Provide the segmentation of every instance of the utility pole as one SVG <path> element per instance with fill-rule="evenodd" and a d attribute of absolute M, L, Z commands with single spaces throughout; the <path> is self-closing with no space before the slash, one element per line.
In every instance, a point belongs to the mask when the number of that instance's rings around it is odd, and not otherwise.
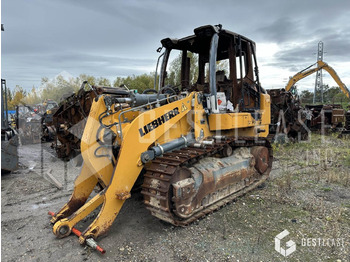
<path fill-rule="evenodd" d="M 313 104 L 315 104 L 316 100 L 316 94 L 318 90 L 320 90 L 321 100 L 320 102 L 322 103 L 324 102 L 323 95 L 324 91 L 323 88 L 322 73 L 322 69 L 321 69 L 316 72 L 316 76 L 314 93 L 313 100 Z M 317 61 L 323 61 L 323 43 L 321 40 L 318 44 Z"/>

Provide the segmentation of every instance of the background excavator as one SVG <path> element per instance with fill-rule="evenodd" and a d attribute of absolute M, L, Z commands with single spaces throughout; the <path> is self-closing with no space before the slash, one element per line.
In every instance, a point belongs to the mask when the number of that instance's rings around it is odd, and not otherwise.
<path fill-rule="evenodd" d="M 286 92 L 291 91 L 296 83 L 297 82 L 302 79 L 318 71 L 323 69 L 327 71 L 332 77 L 344 94 L 349 98 L 350 98 L 350 92 L 344 83 L 343 83 L 338 75 L 334 69 L 326 63 L 320 60 L 316 62 L 318 63 L 313 64 L 299 72 L 289 79 L 289 80 L 285 88 Z M 312 68 L 312 67 L 316 65 L 318 65 L 316 67 Z"/>
<path fill-rule="evenodd" d="M 350 109 L 346 112 L 340 104 L 328 104 L 324 105 L 306 105 L 305 108 L 311 111 L 311 119 L 309 124 L 310 130 L 314 131 L 318 131 L 324 129 L 329 130 L 331 129 L 340 131 L 344 134 L 350 133 Z M 350 91 L 342 81 L 334 69 L 326 63 L 322 61 L 317 61 L 317 63 L 310 66 L 294 75 L 288 82 L 286 86 L 286 91 L 292 91 L 294 86 L 296 82 L 318 71 L 323 69 L 327 71 L 332 77 L 346 97 L 350 99 Z M 311 68 L 316 65 L 317 67 Z"/>
<path fill-rule="evenodd" d="M 159 57 L 160 67 L 158 90 L 152 89 L 140 94 L 129 91 L 127 95 L 109 94 L 100 94 L 94 98 L 81 141 L 81 150 L 84 161 L 80 175 L 76 178 L 74 190 L 70 199 L 57 213 L 52 213 L 53 233 L 60 238 L 68 236 L 72 232 L 79 236 L 79 242 L 103 252 L 94 240 L 106 232 L 111 226 L 125 201 L 131 196 L 131 191 L 137 179 L 143 179 L 142 190 L 145 205 L 155 217 L 175 225 L 186 225 L 256 187 L 265 181 L 270 173 L 273 159 L 271 146 L 266 138 L 269 132 L 270 116 L 270 97 L 260 85 L 255 50 L 255 43 L 244 36 L 222 29 L 221 25 L 215 26 L 204 26 L 194 29 L 194 35 L 179 39 L 166 38 L 161 41 L 163 53 Z M 169 57 L 174 50 L 182 52 L 181 81 L 178 86 L 165 85 L 169 80 L 167 72 Z M 83 232 L 79 232 L 73 227 L 100 206 L 99 214 Z M 192 82 L 190 75 L 192 54 L 198 57 L 198 73 Z M 220 61 L 227 61 L 229 70 L 216 70 Z M 94 194 L 94 188 L 100 189 L 98 193 Z"/>
<path fill-rule="evenodd" d="M 292 76 L 289 80 L 284 89 L 273 89 L 267 90 L 271 97 L 271 121 L 269 138 L 272 139 L 277 134 L 284 134 L 293 140 L 297 139 L 302 140 L 306 140 L 308 137 L 308 130 L 319 131 L 323 129 L 329 130 L 339 128 L 343 134 L 350 133 L 350 110 L 347 112 L 339 105 L 334 104 L 330 105 L 307 105 L 303 108 L 296 91 L 295 84 L 300 80 L 323 69 L 327 71 L 338 85 L 342 92 L 350 99 L 350 92 L 333 68 L 323 61 L 320 60 Z"/>

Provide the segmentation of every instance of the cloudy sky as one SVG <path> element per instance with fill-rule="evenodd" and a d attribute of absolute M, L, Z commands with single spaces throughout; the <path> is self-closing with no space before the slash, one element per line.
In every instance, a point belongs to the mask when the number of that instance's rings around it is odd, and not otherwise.
<path fill-rule="evenodd" d="M 89 0 L 1 0 L 1 21 L 6 29 L 1 35 L 1 77 L 7 79 L 8 86 L 12 88 L 16 85 L 20 85 L 29 90 L 34 86 L 39 87 L 42 77 L 51 78 L 64 71 L 74 76 L 84 73 L 98 77 L 106 77 L 112 80 L 119 76 L 135 75 L 154 71 L 158 54 L 156 50 L 160 45 L 160 40 L 166 37 L 180 38 L 192 34 L 194 28 L 207 24 L 222 24 L 224 28 L 244 35 L 257 42 L 257 52 L 261 82 L 264 88 L 279 88 L 285 85 L 289 77 L 315 62 L 318 41 L 324 41 L 324 60 L 333 67 L 346 85 L 350 87 L 350 0 L 323 1 L 279 0 L 250 1 L 204 0 L 200 1 L 182 0 L 173 1 L 139 0 L 120 1 L 104 0 L 99 1 Z M 299 88 L 313 89 L 315 79 L 315 74 L 299 82 Z M 337 85 L 324 71 L 324 84 Z"/>

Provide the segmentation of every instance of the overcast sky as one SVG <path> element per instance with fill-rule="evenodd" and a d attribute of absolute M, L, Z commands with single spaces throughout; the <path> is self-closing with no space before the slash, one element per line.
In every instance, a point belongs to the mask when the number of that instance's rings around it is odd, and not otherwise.
<path fill-rule="evenodd" d="M 7 79 L 8 86 L 12 88 L 18 84 L 29 90 L 34 86 L 39 87 L 43 76 L 51 78 L 64 71 L 74 76 L 84 73 L 98 77 L 106 77 L 112 80 L 119 76 L 137 75 L 154 71 L 158 54 L 156 50 L 160 45 L 160 40 L 166 37 L 179 38 L 193 34 L 193 29 L 199 26 L 209 24 L 222 24 L 224 28 L 241 34 L 248 37 L 256 42 L 261 82 L 264 88 L 279 88 L 285 85 L 288 77 L 315 62 L 318 41 L 324 41 L 324 60 L 333 67 L 346 85 L 350 87 L 350 0 L 323 1 L 288 0 L 241 1 L 209 0 L 195 1 L 187 0 L 167 1 L 131 0 L 127 1 L 115 0 L 70 0 L 1 0 L 1 21 L 6 29 L 1 34 L 1 77 Z M 299 82 L 299 87 L 312 89 L 315 81 L 315 74 Z M 324 83 L 332 86 L 336 83 L 324 72 Z"/>

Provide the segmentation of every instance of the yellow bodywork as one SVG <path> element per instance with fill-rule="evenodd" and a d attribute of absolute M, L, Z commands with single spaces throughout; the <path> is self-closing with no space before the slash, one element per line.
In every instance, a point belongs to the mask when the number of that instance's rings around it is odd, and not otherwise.
<path fill-rule="evenodd" d="M 165 143 L 180 137 L 192 133 L 195 139 L 199 141 L 214 135 L 221 134 L 236 136 L 255 136 L 266 137 L 268 133 L 268 127 L 270 123 L 270 97 L 266 94 L 261 94 L 259 117 L 254 118 L 250 113 L 228 113 L 207 115 L 198 96 L 203 94 L 194 91 L 183 98 L 155 108 L 146 110 L 133 110 L 129 108 L 119 111 L 111 110 L 109 115 L 101 120 L 99 116 L 106 111 L 104 96 L 100 96 L 97 101 L 93 102 L 83 135 L 81 145 L 81 149 L 84 162 L 80 175 L 76 179 L 73 193 L 67 204 L 57 213 L 53 217 L 51 221 L 54 225 L 53 231 L 56 236 L 63 237 L 68 236 L 75 225 L 102 204 L 99 215 L 80 236 L 80 242 L 84 243 L 87 238 L 96 238 L 108 230 L 118 214 L 125 200 L 130 197 L 130 192 L 143 167 L 141 160 L 141 154 L 146 151 L 152 146 Z M 110 128 L 116 136 L 115 143 L 121 146 L 116 160 L 110 147 L 100 147 L 99 138 L 100 120 L 105 125 L 114 125 Z M 87 201 L 93 190 L 99 184 L 103 189 Z M 159 122 L 153 122 L 158 119 L 163 119 Z"/>
<path fill-rule="evenodd" d="M 209 127 L 211 131 L 219 132 L 222 131 L 229 131 L 225 133 L 227 134 L 239 136 L 254 136 L 265 137 L 269 134 L 268 126 L 270 123 L 270 96 L 266 94 L 261 94 L 261 108 L 259 113 L 262 117 L 255 120 L 252 114 L 244 112 L 232 113 L 212 114 L 208 116 L 209 122 Z"/>

